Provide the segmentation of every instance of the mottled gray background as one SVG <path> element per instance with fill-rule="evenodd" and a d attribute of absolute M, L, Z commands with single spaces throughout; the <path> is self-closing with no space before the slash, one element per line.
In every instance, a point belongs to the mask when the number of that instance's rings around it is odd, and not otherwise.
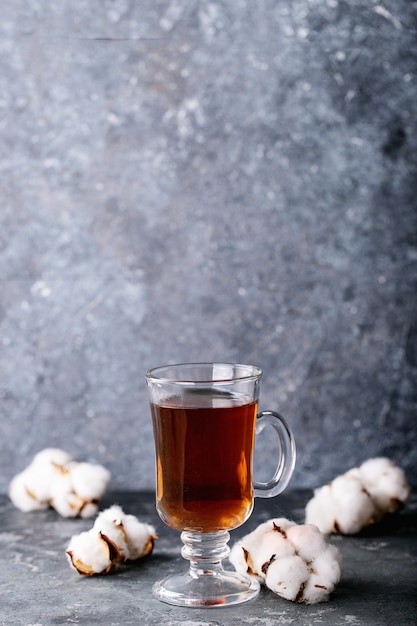
<path fill-rule="evenodd" d="M 403 466 L 416 484 L 417 386 L 417 3 L 409 0 L 65 0 L 1 0 L 0 39 L 0 286 L 0 491 L 6 491 L 10 479 L 44 446 L 60 446 L 82 459 L 103 463 L 112 471 L 114 488 L 153 488 L 153 441 L 143 373 L 147 368 L 168 362 L 212 360 L 251 362 L 265 369 L 261 408 L 279 409 L 291 422 L 298 443 L 298 462 L 292 486 L 314 487 L 368 457 L 384 453 Z"/>

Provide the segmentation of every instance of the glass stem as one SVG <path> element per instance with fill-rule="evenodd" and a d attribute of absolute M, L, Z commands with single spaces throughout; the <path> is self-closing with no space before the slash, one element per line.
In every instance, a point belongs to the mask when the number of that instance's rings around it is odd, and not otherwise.
<path fill-rule="evenodd" d="M 200 533 L 184 531 L 181 535 L 181 539 L 184 545 L 181 551 L 182 557 L 190 561 L 190 575 L 194 578 L 204 575 L 215 575 L 223 572 L 222 560 L 226 558 L 230 552 L 228 544 L 231 535 L 226 531 L 220 531 L 213 533 Z"/>

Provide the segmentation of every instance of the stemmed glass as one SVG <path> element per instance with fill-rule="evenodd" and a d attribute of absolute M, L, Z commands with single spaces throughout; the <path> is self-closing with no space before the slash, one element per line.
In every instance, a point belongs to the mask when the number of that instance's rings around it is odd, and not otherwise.
<path fill-rule="evenodd" d="M 285 420 L 277 413 L 269 411 L 258 412 L 258 400 L 262 371 L 256 366 L 224 363 L 191 363 L 158 367 L 146 372 L 153 424 L 156 459 L 156 507 L 160 517 L 168 526 L 181 532 L 182 556 L 189 561 L 189 571 L 168 576 L 154 584 L 153 593 L 160 600 L 174 605 L 200 607 L 222 606 L 236 604 L 252 599 L 259 593 L 259 582 L 253 577 L 225 570 L 221 562 L 229 555 L 229 531 L 238 527 L 248 519 L 253 509 L 254 497 L 272 497 L 282 492 L 288 484 L 294 468 L 296 455 L 293 435 Z M 263 483 L 253 481 L 253 457 L 255 436 L 267 426 L 271 426 L 278 435 L 277 467 L 270 481 Z"/>

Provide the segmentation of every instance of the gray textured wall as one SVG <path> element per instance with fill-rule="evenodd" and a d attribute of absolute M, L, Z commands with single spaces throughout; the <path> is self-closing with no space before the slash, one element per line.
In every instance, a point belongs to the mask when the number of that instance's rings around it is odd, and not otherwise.
<path fill-rule="evenodd" d="M 112 469 L 114 488 L 153 487 L 153 444 L 143 371 L 166 362 L 213 360 L 252 362 L 265 370 L 261 407 L 279 409 L 292 424 L 298 443 L 298 463 L 292 486 L 314 486 L 372 455 L 386 454 L 402 465 L 416 483 L 417 385 L 417 154 L 417 8 L 410 0 L 233 0 L 75 0 L 69 1 L 1 0 L 0 39 L 0 186 L 1 193 L 0 266 L 0 491 L 5 491 L 10 479 L 44 446 L 61 446 L 81 459 L 95 460 Z"/>

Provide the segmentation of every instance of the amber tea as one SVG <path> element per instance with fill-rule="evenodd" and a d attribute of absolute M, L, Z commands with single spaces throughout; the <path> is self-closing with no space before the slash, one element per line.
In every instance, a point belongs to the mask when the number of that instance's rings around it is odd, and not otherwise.
<path fill-rule="evenodd" d="M 203 395 L 193 397 L 192 407 L 187 397 L 187 406 L 181 406 L 181 399 L 171 399 L 162 406 L 151 404 L 156 450 L 157 484 L 157 510 L 164 522 L 179 530 L 192 530 L 205 533 L 236 528 L 249 517 L 253 506 L 253 487 L 252 466 L 257 402 L 245 402 L 239 397 L 223 395 L 219 397 Z"/>

